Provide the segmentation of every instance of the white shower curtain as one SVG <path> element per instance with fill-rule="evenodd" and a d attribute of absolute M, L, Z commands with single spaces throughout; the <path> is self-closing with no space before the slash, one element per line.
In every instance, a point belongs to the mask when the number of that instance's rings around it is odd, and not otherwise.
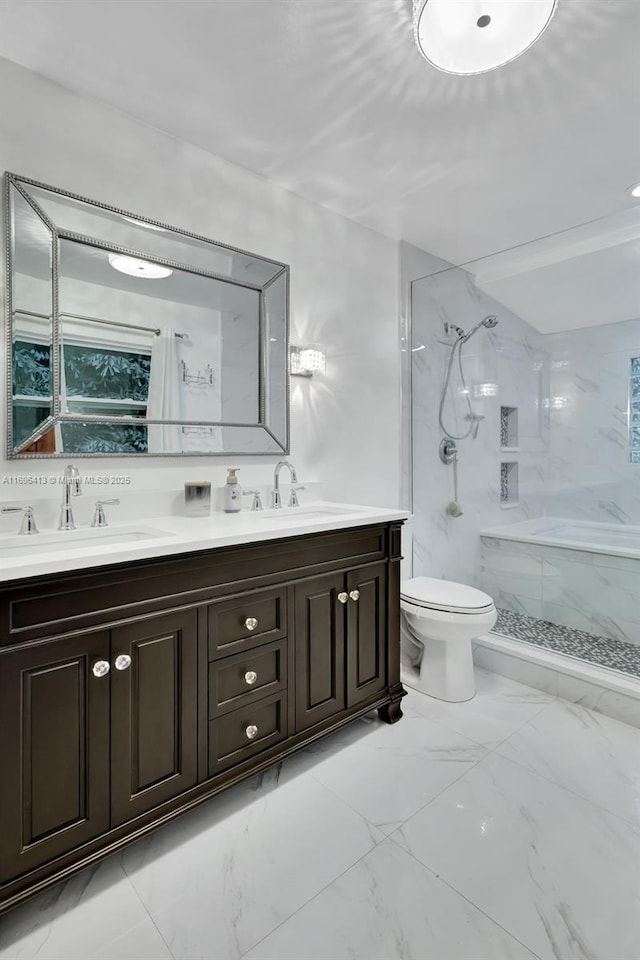
<path fill-rule="evenodd" d="M 162 327 L 159 335 L 154 336 L 152 346 L 147 413 L 147 419 L 177 420 L 181 418 L 179 356 L 178 340 L 173 329 L 169 327 Z M 173 453 L 181 450 L 181 428 L 176 425 L 148 425 L 148 449 L 150 453 Z"/>

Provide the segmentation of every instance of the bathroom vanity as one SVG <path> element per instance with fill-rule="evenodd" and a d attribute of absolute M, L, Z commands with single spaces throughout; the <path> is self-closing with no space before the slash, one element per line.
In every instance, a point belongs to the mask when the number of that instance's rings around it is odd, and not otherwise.
<path fill-rule="evenodd" d="M 3 563 L 0 604 L 0 911 L 115 851 L 221 791 L 373 709 L 390 724 L 402 717 L 399 663 L 399 592 L 402 513 L 362 509 L 358 515 L 293 521 L 239 519 L 234 533 L 230 521 L 220 520 L 222 535 L 168 536 L 155 542 L 120 544 L 92 558 L 89 548 L 64 558 L 40 554 L 34 541 L 32 565 Z"/>

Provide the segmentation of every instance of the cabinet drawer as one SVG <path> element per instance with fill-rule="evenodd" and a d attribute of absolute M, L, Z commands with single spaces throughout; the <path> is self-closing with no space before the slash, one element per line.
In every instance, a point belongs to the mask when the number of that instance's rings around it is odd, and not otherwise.
<path fill-rule="evenodd" d="M 285 739 L 287 735 L 287 700 L 286 693 L 282 692 L 266 698 L 209 722 L 209 775 L 212 776 L 221 771 L 245 760 Z"/>
<path fill-rule="evenodd" d="M 210 604 L 207 609 L 208 658 L 212 660 L 282 638 L 286 635 L 286 590 L 282 588 L 277 590 L 252 591 L 227 601 Z"/>
<path fill-rule="evenodd" d="M 209 719 L 253 702 L 285 688 L 287 679 L 287 640 L 282 640 L 245 652 L 213 661 L 209 664 L 208 687 L 209 709 Z"/>

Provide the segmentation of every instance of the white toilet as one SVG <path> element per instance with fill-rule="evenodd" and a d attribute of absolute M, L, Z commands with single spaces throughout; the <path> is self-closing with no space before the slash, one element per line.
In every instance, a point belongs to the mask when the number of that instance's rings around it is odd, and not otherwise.
<path fill-rule="evenodd" d="M 407 682 L 427 695 L 446 701 L 457 702 L 471 699 L 475 694 L 475 685 L 471 641 L 492 629 L 497 618 L 494 602 L 490 596 L 475 588 L 463 584 L 427 577 L 418 577 L 401 582 L 401 622 L 403 655 L 419 672 L 414 681 Z"/>

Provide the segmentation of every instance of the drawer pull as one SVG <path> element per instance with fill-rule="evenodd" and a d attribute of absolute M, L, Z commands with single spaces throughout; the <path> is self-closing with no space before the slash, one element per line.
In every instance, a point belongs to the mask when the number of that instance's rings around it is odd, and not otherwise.
<path fill-rule="evenodd" d="M 348 593 L 343 591 L 338 593 L 337 598 L 338 600 L 341 604 L 345 604 L 348 600 Z"/>
<path fill-rule="evenodd" d="M 126 654 L 121 654 L 116 657 L 115 662 L 115 668 L 119 671 L 123 671 L 129 668 L 131 664 L 131 656 Z"/>
<path fill-rule="evenodd" d="M 98 678 L 104 677 L 109 673 L 110 669 L 110 665 L 108 661 L 104 660 L 98 660 L 93 664 L 92 671 L 94 676 Z"/>
<path fill-rule="evenodd" d="M 254 617 L 247 617 L 244 622 L 244 625 L 247 630 L 251 631 L 255 630 L 258 625 L 258 619 Z"/>
<path fill-rule="evenodd" d="M 358 600 L 360 596 L 360 592 L 358 589 L 354 589 L 349 592 L 349 595 L 352 600 L 356 601 Z"/>
<path fill-rule="evenodd" d="M 256 671 L 248 670 L 244 675 L 244 679 L 247 685 L 252 685 L 256 683 L 258 677 Z"/>
<path fill-rule="evenodd" d="M 251 724 L 246 727 L 245 732 L 247 739 L 251 740 L 255 739 L 258 733 L 258 728 L 256 724 Z"/>

